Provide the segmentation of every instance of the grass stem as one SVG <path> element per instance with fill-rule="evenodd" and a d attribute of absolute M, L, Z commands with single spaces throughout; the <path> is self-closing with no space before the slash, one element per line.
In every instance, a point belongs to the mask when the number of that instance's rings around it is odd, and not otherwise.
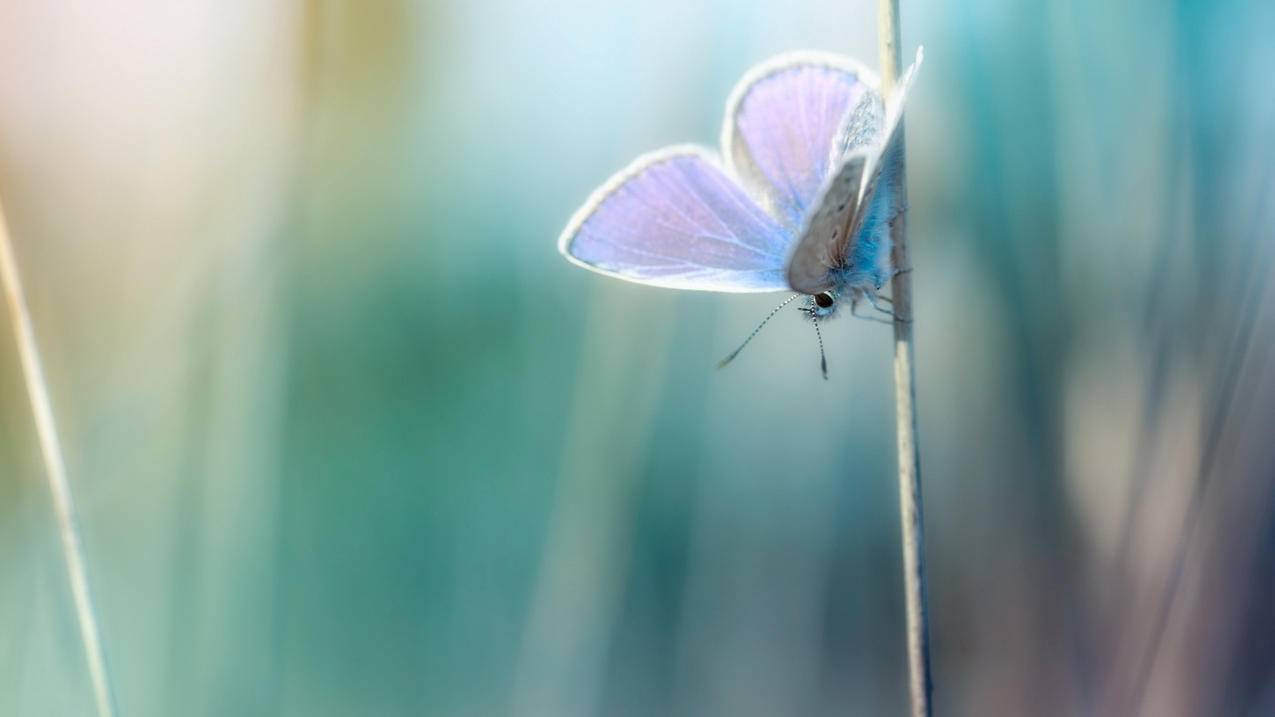
<path fill-rule="evenodd" d="M 905 270 L 893 276 L 891 293 L 893 301 L 895 349 L 894 368 L 897 432 L 898 469 L 904 574 L 910 704 L 912 717 L 929 717 L 932 713 L 932 681 L 930 659 L 929 626 L 924 551 L 924 537 L 917 424 L 912 309 L 912 272 L 906 236 L 906 215 L 904 211 L 892 223 L 893 267 Z M 899 79 L 901 67 L 900 30 L 898 0 L 879 0 L 878 18 L 883 92 L 888 97 Z M 893 189 L 901 207 L 907 207 L 903 133 L 900 127 L 897 171 L 892 173 Z"/>
<path fill-rule="evenodd" d="M 10 312 L 18 350 L 46 469 L 84 649 L 99 717 L 112 717 L 116 714 L 113 694 L 87 574 L 71 489 L 68 480 L 47 386 L 3 211 L 0 204 L 0 276 Z"/>

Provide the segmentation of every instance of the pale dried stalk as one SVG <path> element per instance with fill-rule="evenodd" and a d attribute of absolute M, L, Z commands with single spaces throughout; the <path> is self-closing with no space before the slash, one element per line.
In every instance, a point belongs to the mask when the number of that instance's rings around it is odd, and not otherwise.
<path fill-rule="evenodd" d="M 895 347 L 894 371 L 896 407 L 898 467 L 903 556 L 911 714 L 915 717 L 929 717 L 932 713 L 931 698 L 932 686 L 920 475 L 919 448 L 917 442 L 916 400 L 912 316 L 911 266 L 906 238 L 906 215 L 903 211 L 894 221 L 891 229 L 893 266 L 904 270 L 892 279 Z M 898 0 L 879 0 L 879 36 L 883 92 L 888 96 L 892 92 L 900 74 L 901 58 Z M 890 175 L 895 183 L 893 189 L 901 207 L 907 207 L 903 133 L 901 126 L 896 171 Z"/>
<path fill-rule="evenodd" d="M 19 355 L 32 408 L 56 515 L 68 574 L 99 717 L 114 717 L 115 705 L 92 597 L 89 586 L 73 501 L 43 370 L 3 211 L 0 204 L 0 278 L 7 300 Z"/>

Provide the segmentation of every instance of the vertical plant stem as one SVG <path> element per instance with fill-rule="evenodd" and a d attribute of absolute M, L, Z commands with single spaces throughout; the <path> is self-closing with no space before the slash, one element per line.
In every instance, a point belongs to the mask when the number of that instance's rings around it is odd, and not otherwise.
<path fill-rule="evenodd" d="M 114 717 L 115 705 L 92 597 L 89 586 L 70 485 L 68 481 L 45 378 L 9 235 L 2 205 L 0 205 L 0 278 L 5 294 L 42 452 L 56 516 L 87 664 L 91 678 L 99 717 Z"/>
<path fill-rule="evenodd" d="M 912 274 L 906 235 L 906 212 L 901 212 L 891 225 L 893 267 L 904 270 L 892 279 L 895 348 L 894 369 L 896 408 L 899 489 L 903 556 L 911 714 L 915 717 L 929 717 L 932 713 L 931 701 L 932 685 L 930 662 L 929 627 L 924 552 L 924 538 L 917 428 L 913 332 L 912 327 Z M 898 0 L 879 0 L 878 17 L 883 92 L 889 97 L 900 77 L 901 57 Z M 899 207 L 907 207 L 903 133 L 901 126 L 896 169 L 891 175 Z"/>

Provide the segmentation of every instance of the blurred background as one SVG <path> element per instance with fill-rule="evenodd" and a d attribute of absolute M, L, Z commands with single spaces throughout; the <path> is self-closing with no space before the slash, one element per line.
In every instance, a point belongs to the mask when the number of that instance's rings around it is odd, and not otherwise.
<path fill-rule="evenodd" d="M 845 319 L 825 328 L 831 380 L 820 379 L 815 338 L 794 311 L 780 315 L 727 371 L 713 369 L 778 298 L 680 293 L 626 284 L 570 267 L 555 250 L 557 232 L 595 186 L 640 152 L 677 142 L 715 143 L 728 90 L 748 67 L 784 49 L 843 51 L 878 66 L 875 2 L 705 2 L 128 0 L 111 4 L 0 0 L 0 190 L 52 389 L 121 715 L 901 715 L 906 699 L 889 328 Z M 921 439 L 938 713 L 966 715 L 1275 715 L 1275 473 L 1274 118 L 1275 3 L 1252 1 L 903 0 L 903 57 L 927 47 L 907 120 Z M 85 715 L 94 705 L 36 437 L 7 313 L 0 322 L 0 715 Z"/>

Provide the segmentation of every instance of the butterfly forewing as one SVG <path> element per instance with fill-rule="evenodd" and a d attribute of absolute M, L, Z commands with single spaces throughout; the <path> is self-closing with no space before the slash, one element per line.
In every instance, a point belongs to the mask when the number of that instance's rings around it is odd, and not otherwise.
<path fill-rule="evenodd" d="M 693 147 L 676 147 L 645 155 L 611 178 L 577 212 L 560 238 L 560 249 L 572 262 L 611 276 L 640 283 L 683 289 L 734 292 L 768 291 L 786 289 L 783 268 L 790 235 L 717 165 L 708 151 Z"/>

